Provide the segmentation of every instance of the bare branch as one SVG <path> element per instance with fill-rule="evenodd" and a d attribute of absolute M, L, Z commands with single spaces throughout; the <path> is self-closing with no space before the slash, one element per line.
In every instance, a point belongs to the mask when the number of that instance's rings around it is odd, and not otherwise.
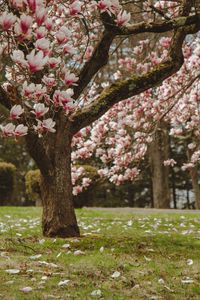
<path fill-rule="evenodd" d="M 107 30 L 105 30 L 101 39 L 99 43 L 94 51 L 92 56 L 88 62 L 87 61 L 81 72 L 79 76 L 79 81 L 76 83 L 78 84 L 74 89 L 74 99 L 77 99 L 80 95 L 84 89 L 89 83 L 93 77 L 103 66 L 107 64 L 109 56 L 109 50 L 113 40 L 116 35 L 116 34 L 111 32 Z"/>
<path fill-rule="evenodd" d="M 188 16 L 184 16 L 175 18 L 168 21 L 161 22 L 157 23 L 154 22 L 150 23 L 142 22 L 125 27 L 116 29 L 114 30 L 117 30 L 117 35 L 130 35 L 144 33 L 148 32 L 157 33 L 162 33 L 180 28 L 182 28 L 189 25 L 194 25 L 198 23 L 200 23 L 200 14 L 194 14 L 196 15 Z"/>

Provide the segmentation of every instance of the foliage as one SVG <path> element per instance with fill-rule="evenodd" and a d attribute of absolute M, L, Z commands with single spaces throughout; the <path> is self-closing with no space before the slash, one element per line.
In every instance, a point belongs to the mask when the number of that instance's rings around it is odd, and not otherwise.
<path fill-rule="evenodd" d="M 15 182 L 15 178 L 16 168 L 13 164 L 5 162 L 0 162 L 0 203 L 3 204 L 7 204 L 11 203 L 13 197 Z"/>
<path fill-rule="evenodd" d="M 37 168 L 37 170 L 31 170 L 26 173 L 25 178 L 26 192 L 30 200 L 35 202 L 39 200 L 41 196 L 40 195 L 40 180 L 41 182 L 40 175 L 41 177 L 40 172 Z"/>

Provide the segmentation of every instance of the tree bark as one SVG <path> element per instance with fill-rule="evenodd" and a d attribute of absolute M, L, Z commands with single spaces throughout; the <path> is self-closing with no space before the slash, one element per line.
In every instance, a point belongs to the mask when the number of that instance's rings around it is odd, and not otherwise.
<path fill-rule="evenodd" d="M 194 167 L 190 169 L 190 174 L 192 182 L 192 186 L 195 197 L 195 207 L 196 209 L 200 209 L 200 191 L 199 176 L 198 167 L 196 164 Z M 191 159 L 192 153 L 193 152 L 188 149 L 187 150 L 187 155 L 189 162 Z"/>
<path fill-rule="evenodd" d="M 46 177 L 42 175 L 41 184 L 41 190 L 43 210 L 42 224 L 43 232 L 44 236 L 55 237 L 71 237 L 80 236 L 79 228 L 78 227 L 73 204 L 72 197 L 71 169 L 70 163 L 71 165 L 70 157 L 66 157 L 61 155 L 59 160 L 55 165 L 55 169 L 51 177 Z"/>
<path fill-rule="evenodd" d="M 198 180 L 199 179 L 198 168 L 196 165 L 195 167 L 190 170 L 190 173 L 192 181 L 192 185 L 195 196 L 195 205 L 196 209 L 200 209 L 200 186 Z"/>
<path fill-rule="evenodd" d="M 42 223 L 43 235 L 49 237 L 60 237 L 64 238 L 69 237 L 76 237 L 80 236 L 79 226 L 78 228 L 73 202 L 72 195 L 71 168 L 71 136 L 69 126 L 64 123 L 64 116 L 63 120 L 59 120 L 57 124 L 59 125 L 55 134 L 47 134 L 42 141 L 35 136 L 29 134 L 26 138 L 28 149 L 30 154 L 36 162 L 41 172 L 41 194 L 43 210 Z"/>
<path fill-rule="evenodd" d="M 169 175 L 169 167 L 163 164 L 164 160 L 168 159 L 169 151 L 169 141 L 167 125 L 166 123 L 162 122 L 159 127 L 155 135 L 154 141 L 151 144 L 149 148 L 149 156 L 151 168 L 152 176 L 153 196 L 153 200 L 154 208 L 170 208 L 170 198 Z"/>

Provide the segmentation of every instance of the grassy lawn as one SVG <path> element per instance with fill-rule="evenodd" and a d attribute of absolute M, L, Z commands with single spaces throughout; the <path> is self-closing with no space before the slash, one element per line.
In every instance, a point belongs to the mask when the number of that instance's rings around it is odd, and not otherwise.
<path fill-rule="evenodd" d="M 1 300 L 46 299 L 115 299 L 132 299 L 137 300 L 148 299 L 189 299 L 200 299 L 200 215 L 184 214 L 152 214 L 146 215 L 140 214 L 136 215 L 84 210 L 78 210 L 77 213 L 82 235 L 81 239 L 51 239 L 43 238 L 41 234 L 40 221 L 41 210 L 37 208 L 10 208 L 2 207 L 0 213 L 0 292 Z M 31 287 L 30 291 L 21 290 L 26 287 Z"/>

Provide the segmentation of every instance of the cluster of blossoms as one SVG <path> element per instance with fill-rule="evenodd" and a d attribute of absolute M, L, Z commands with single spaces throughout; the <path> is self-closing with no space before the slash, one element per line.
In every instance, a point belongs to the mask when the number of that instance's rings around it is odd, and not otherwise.
<path fill-rule="evenodd" d="M 199 87 L 200 53 L 200 36 L 196 35 L 195 38 L 186 40 L 183 51 L 185 60 L 184 64 L 180 71 L 163 82 L 162 86 L 152 89 L 150 89 L 140 95 L 124 101 L 116 105 L 99 120 L 90 127 L 83 130 L 76 135 L 73 140 L 74 149 L 73 156 L 73 161 L 91 158 L 96 160 L 100 163 L 99 175 L 107 178 L 117 186 L 127 180 L 133 180 L 139 173 L 139 167 L 141 162 L 147 153 L 148 146 L 152 141 L 158 122 L 163 119 L 170 127 L 170 135 L 179 140 L 189 134 L 193 141 L 188 144 L 188 148 L 192 151 L 190 162 L 183 164 L 182 170 L 186 170 L 193 167 L 200 161 L 199 122 L 199 109 L 200 91 Z M 158 43 L 157 49 L 150 52 L 141 63 L 137 60 L 135 64 L 138 53 L 142 54 L 150 46 L 151 40 L 140 41 L 138 46 L 132 49 L 132 56 L 119 58 L 119 70 L 117 76 L 118 78 L 128 76 L 129 72 L 140 73 L 146 72 L 154 65 L 165 59 L 167 56 L 171 41 L 170 37 L 162 37 Z M 177 162 L 172 158 L 170 158 L 162 163 L 166 166 L 176 166 Z M 95 97 L 92 93 L 91 97 Z"/>
<path fill-rule="evenodd" d="M 0 21 L 1 43 L 0 50 L 1 62 L 5 61 L 6 65 L 2 68 L 6 79 L 5 82 L 12 81 L 16 83 L 18 96 L 20 94 L 19 104 L 13 106 L 10 113 L 11 119 L 16 121 L 20 127 L 16 130 L 13 123 L 1 125 L 2 136 L 13 136 L 17 137 L 27 134 L 29 129 L 34 130 L 41 136 L 47 132 L 55 132 L 55 127 L 56 123 L 53 120 L 53 112 L 63 109 L 67 117 L 76 110 L 79 105 L 73 98 L 73 87 L 77 85 L 79 79 L 78 74 L 82 64 L 91 57 L 95 44 L 98 40 L 99 35 L 97 29 L 100 24 L 99 19 L 95 16 L 100 13 L 107 12 L 115 18 L 116 26 L 126 26 L 130 19 L 130 14 L 123 10 L 118 0 L 84 1 L 75 0 L 66 2 L 58 1 L 32 0 L 9 0 L 6 9 L 0 15 Z M 88 38 L 83 27 L 83 19 L 87 20 L 87 24 L 90 28 L 90 41 Z M 25 119 L 24 117 L 30 110 L 32 119 L 35 117 L 35 121 L 31 123 L 29 115 L 29 123 L 24 124 Z"/>
<path fill-rule="evenodd" d="M 85 169 L 83 167 L 79 167 L 73 166 L 72 169 L 72 183 L 74 187 L 73 188 L 73 195 L 75 196 L 82 192 L 83 190 L 89 188 L 87 187 L 91 185 L 92 180 L 84 175 L 86 175 Z"/>

